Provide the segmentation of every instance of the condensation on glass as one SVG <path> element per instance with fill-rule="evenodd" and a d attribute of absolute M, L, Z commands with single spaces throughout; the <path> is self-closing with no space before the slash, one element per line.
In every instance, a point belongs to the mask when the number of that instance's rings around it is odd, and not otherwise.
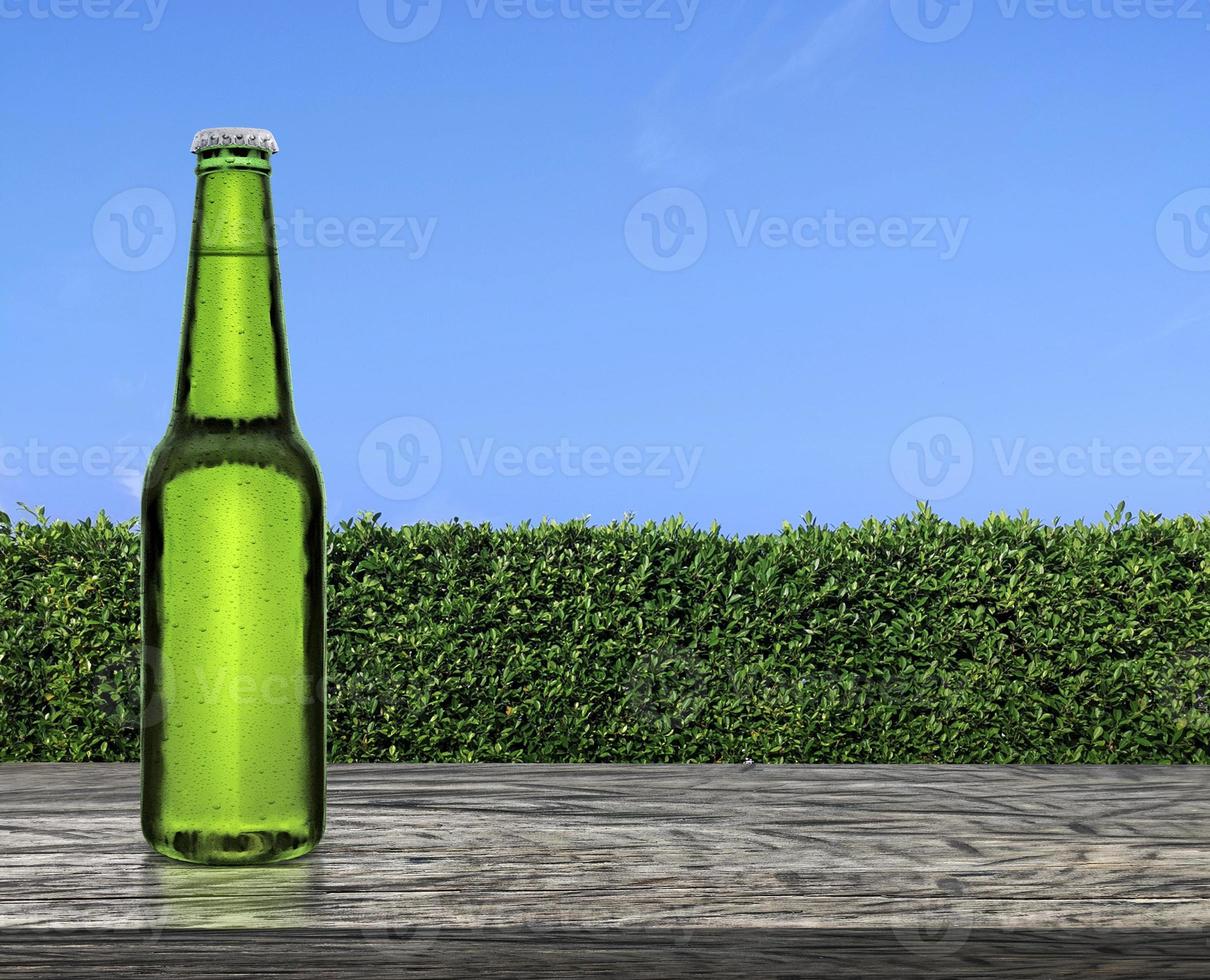
<path fill-rule="evenodd" d="M 320 474 L 313 454 L 297 428 L 292 401 L 269 185 L 274 138 L 262 129 L 203 130 L 195 139 L 197 185 L 176 395 L 168 430 L 149 461 L 142 499 L 142 828 L 152 848 L 175 859 L 210 864 L 255 864 L 294 858 L 311 850 L 322 836 L 325 817 L 325 518 Z"/>

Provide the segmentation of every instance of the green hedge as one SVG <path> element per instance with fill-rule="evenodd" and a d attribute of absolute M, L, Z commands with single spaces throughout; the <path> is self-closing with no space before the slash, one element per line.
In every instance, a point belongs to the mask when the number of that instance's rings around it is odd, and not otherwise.
<path fill-rule="evenodd" d="M 1120 507 L 1101 525 L 1045 525 L 1025 516 L 950 524 L 924 509 L 912 517 L 829 529 L 810 519 L 779 534 L 738 538 L 672 521 L 595 527 L 579 522 L 496 529 L 459 523 L 388 528 L 370 516 L 342 524 L 329 538 L 330 755 L 333 761 L 423 760 L 692 762 L 753 760 L 771 762 L 1210 762 L 1210 577 L 1210 519 L 1134 517 Z M 40 515 L 18 523 L 0 514 L 0 760 L 129 760 L 137 758 L 138 618 L 138 533 L 131 524 L 50 522 Z"/>

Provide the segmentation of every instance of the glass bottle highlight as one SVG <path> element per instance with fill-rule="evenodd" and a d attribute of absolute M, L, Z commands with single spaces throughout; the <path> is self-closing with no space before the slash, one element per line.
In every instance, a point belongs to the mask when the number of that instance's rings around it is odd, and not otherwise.
<path fill-rule="evenodd" d="M 312 850 L 323 832 L 325 815 L 325 516 L 319 467 L 296 425 L 290 386 L 269 184 L 270 160 L 278 145 L 266 130 L 204 129 L 195 138 L 197 186 L 176 394 L 169 429 L 150 459 L 142 498 L 142 828 L 151 846 L 171 858 L 209 864 L 256 864 L 294 858 Z"/>

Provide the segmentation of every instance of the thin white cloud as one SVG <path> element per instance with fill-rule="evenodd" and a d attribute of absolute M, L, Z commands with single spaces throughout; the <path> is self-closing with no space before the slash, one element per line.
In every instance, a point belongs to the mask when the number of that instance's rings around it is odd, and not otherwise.
<path fill-rule="evenodd" d="M 1155 345 L 1174 336 L 1194 330 L 1210 328 L 1210 296 L 1203 296 L 1186 306 L 1177 313 L 1158 325 L 1145 329 L 1137 336 L 1101 350 L 1100 355 L 1103 359 L 1112 360 L 1131 354 L 1142 346 Z"/>
<path fill-rule="evenodd" d="M 138 470 L 125 469 L 117 471 L 114 475 L 116 481 L 128 495 L 137 501 L 141 500 L 142 488 L 144 477 L 144 471 Z"/>
<path fill-rule="evenodd" d="M 634 147 L 634 155 L 639 166 L 646 171 L 656 170 L 672 161 L 684 149 L 667 117 L 666 107 L 674 101 L 675 91 L 680 79 L 680 72 L 674 68 L 665 74 L 648 98 L 640 131 Z"/>
<path fill-rule="evenodd" d="M 1167 337 L 1194 328 L 1210 324 L 1210 298 L 1202 298 L 1191 306 L 1186 308 L 1181 314 L 1173 318 L 1155 332 L 1153 336 L 1157 338 Z"/>
<path fill-rule="evenodd" d="M 796 78 L 815 75 L 840 51 L 852 43 L 863 34 L 877 9 L 882 5 L 881 0 L 847 0 L 813 27 L 792 53 L 767 79 L 767 84 L 777 84 Z"/>
<path fill-rule="evenodd" d="M 806 28 L 795 33 L 806 4 L 773 3 L 762 9 L 754 26 L 748 4 L 738 3 L 726 10 L 726 17 L 715 21 L 712 36 L 699 30 L 689 51 L 665 72 L 643 103 L 633 154 L 636 164 L 646 172 L 675 170 L 678 177 L 686 181 L 709 172 L 710 155 L 703 147 L 702 133 L 716 138 L 736 114 L 744 112 L 744 98 L 782 84 L 817 80 L 838 55 L 860 41 L 886 0 L 842 0 L 822 17 L 813 17 Z"/>

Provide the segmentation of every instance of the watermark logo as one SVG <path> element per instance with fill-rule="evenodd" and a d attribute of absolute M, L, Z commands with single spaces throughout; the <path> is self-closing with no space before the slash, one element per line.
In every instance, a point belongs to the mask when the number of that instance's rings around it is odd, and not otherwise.
<path fill-rule="evenodd" d="M 176 239 L 176 221 L 174 208 L 165 194 L 153 188 L 139 187 L 120 192 L 105 202 L 96 214 L 93 225 L 93 240 L 98 253 L 116 269 L 131 272 L 149 271 L 161 265 L 172 253 Z"/>
<path fill-rule="evenodd" d="M 1070 444 L 1056 447 L 1043 444 L 1032 444 L 1019 436 L 1010 442 L 997 437 L 990 442 L 1000 475 L 1011 479 L 1021 474 L 1036 478 L 1132 478 L 1144 477 L 1167 479 L 1197 479 L 1210 486 L 1210 447 L 1195 445 L 1112 445 L 1095 436 L 1086 444 Z"/>
<path fill-rule="evenodd" d="M 1210 272 L 1210 188 L 1197 188 L 1179 195 L 1169 202 L 1157 219 L 1156 230 L 1157 241 L 1164 256 L 1176 267 L 1191 272 Z"/>
<path fill-rule="evenodd" d="M 501 21 L 548 21 L 556 19 L 568 21 L 595 21 L 613 18 L 630 21 L 639 20 L 670 23 L 677 33 L 688 30 L 694 21 L 700 0 L 465 0 L 466 12 L 471 20 L 482 21 L 492 17 Z M 360 15 L 369 30 L 382 39 L 395 43 L 409 43 L 425 39 L 435 30 L 442 16 L 443 0 L 359 0 Z"/>
<path fill-rule="evenodd" d="M 287 247 L 332 249 L 341 247 L 399 249 L 409 261 L 423 259 L 431 245 L 438 223 L 437 217 L 395 216 L 359 216 L 349 219 L 332 216 L 315 217 L 299 207 L 287 218 L 276 218 L 271 223 L 259 217 L 217 211 L 204 213 L 198 240 L 200 247 L 219 250 L 230 248 L 255 248 L 272 237 L 279 250 Z"/>
<path fill-rule="evenodd" d="M 682 271 L 694 265 L 703 255 L 708 242 L 709 222 L 704 202 L 695 192 L 684 188 L 666 188 L 647 195 L 633 206 L 625 222 L 625 240 L 630 253 L 643 266 L 657 272 L 671 272 Z"/>
<path fill-rule="evenodd" d="M 661 650 L 639 655 L 636 659 L 626 700 L 627 716 L 639 731 L 649 732 L 656 736 L 689 729 L 702 722 L 698 715 L 710 706 L 711 682 L 717 683 L 709 658 L 689 650 Z"/>
<path fill-rule="evenodd" d="M 891 448 L 890 459 L 892 474 L 901 488 L 916 499 L 935 501 L 953 497 L 967 487 L 973 473 L 974 449 L 971 433 L 959 420 L 945 416 L 935 416 L 918 421 L 901 432 Z"/>
<path fill-rule="evenodd" d="M 466 0 L 469 15 L 476 20 L 485 19 L 490 12 L 502 20 L 517 20 L 524 17 L 534 20 L 549 20 L 557 18 L 571 21 L 608 19 L 662 21 L 672 23 L 674 32 L 682 32 L 690 28 L 696 16 L 700 0 Z"/>
<path fill-rule="evenodd" d="M 414 417 L 401 417 L 386 421 L 371 431 L 362 442 L 359 453 L 359 467 L 367 485 L 384 498 L 398 501 L 419 499 L 433 489 L 442 473 L 456 462 L 469 478 L 590 479 L 616 478 L 657 480 L 670 483 L 674 490 L 685 490 L 694 481 L 702 460 L 703 447 L 673 444 L 582 445 L 566 437 L 551 443 L 522 444 L 502 442 L 493 437 L 477 438 L 462 436 L 447 444 L 458 448 L 443 462 L 443 442 L 436 428 L 426 420 Z"/>
<path fill-rule="evenodd" d="M 140 666 L 138 649 L 127 648 L 121 658 L 113 657 L 93 663 L 92 669 L 79 675 L 80 681 L 88 685 L 93 697 L 93 703 L 107 723 L 107 731 L 114 737 L 134 737 L 138 732 L 141 712 L 140 699 Z M 161 699 L 151 697 L 142 716 L 151 724 L 162 718 Z"/>
<path fill-rule="evenodd" d="M 927 924 L 915 922 L 899 924 L 893 927 L 897 942 L 912 957 L 935 964 L 938 968 L 954 959 L 967 944 L 971 930 L 971 914 L 964 909 L 951 905 L 930 918 L 936 921 Z"/>
<path fill-rule="evenodd" d="M 330 215 L 315 215 L 297 207 L 287 216 L 269 220 L 260 215 L 235 214 L 222 210 L 204 211 L 196 245 L 217 250 L 261 247 L 270 240 L 280 249 L 387 249 L 412 262 L 426 258 L 440 221 L 434 215 L 362 215 L 349 218 Z M 142 187 L 126 190 L 111 197 L 98 211 L 93 222 L 93 237 L 98 253 L 115 268 L 140 273 L 158 267 L 173 253 L 178 231 L 174 207 L 160 190 Z"/>
<path fill-rule="evenodd" d="M 990 438 L 985 449 L 976 454 L 969 430 L 957 419 L 936 416 L 911 425 L 895 440 L 890 455 L 891 470 L 900 487 L 916 500 L 942 500 L 963 491 L 971 479 L 976 455 L 993 463 L 995 472 L 1003 479 L 1171 479 L 1197 481 L 1210 488 L 1210 446 L 1193 444 L 1113 444 L 1095 436 L 1084 442 L 1051 445 L 1030 441 L 1023 436 Z"/>
<path fill-rule="evenodd" d="M 904 33 L 915 40 L 927 43 L 939 43 L 954 39 L 966 30 L 972 20 L 975 0 L 891 0 L 891 9 L 893 18 Z"/>
<path fill-rule="evenodd" d="M 1071 23 L 1114 20 L 1131 21 L 1142 19 L 1161 21 L 1183 21 L 1197 23 L 1208 29 L 1205 0 L 996 0 L 981 7 L 1005 20 L 1028 19 L 1045 23 Z M 971 23 L 976 0 L 891 0 L 892 16 L 902 31 L 911 38 L 928 43 L 949 41 L 961 35 Z"/>
<path fill-rule="evenodd" d="M 958 255 L 970 226 L 970 217 L 903 215 L 882 216 L 846 215 L 831 207 L 818 214 L 790 215 L 769 214 L 759 209 L 740 210 L 731 208 L 724 210 L 722 226 L 735 249 L 800 250 L 877 249 L 933 251 L 941 261 L 950 261 Z M 679 272 L 696 264 L 705 252 L 710 233 L 710 221 L 704 199 L 686 188 L 667 188 L 648 195 L 635 204 L 625 220 L 625 242 L 631 254 L 642 266 L 657 272 Z"/>
<path fill-rule="evenodd" d="M 425 495 L 435 486 L 442 470 L 442 444 L 437 431 L 431 423 L 419 417 L 400 417 L 386 421 L 373 430 L 363 439 L 359 453 L 359 466 L 363 479 L 372 490 L 387 499 L 399 501 L 415 500 Z"/>
<path fill-rule="evenodd" d="M 370 31 L 380 38 L 393 43 L 410 43 L 424 39 L 432 33 L 441 19 L 443 0 L 359 0 L 359 9 L 362 20 Z"/>

